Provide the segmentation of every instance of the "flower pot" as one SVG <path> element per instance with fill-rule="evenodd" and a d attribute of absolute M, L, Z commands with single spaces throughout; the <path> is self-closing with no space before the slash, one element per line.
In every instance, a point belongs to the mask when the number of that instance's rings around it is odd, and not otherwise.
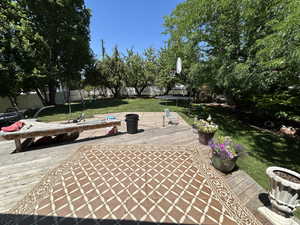
<path fill-rule="evenodd" d="M 204 145 L 208 145 L 209 142 L 213 137 L 215 133 L 206 133 L 199 131 L 198 130 L 199 142 Z"/>
<path fill-rule="evenodd" d="M 224 173 L 228 173 L 232 171 L 235 168 L 236 164 L 237 157 L 236 157 L 232 159 L 223 159 L 219 156 L 217 155 L 213 155 L 211 159 L 212 163 L 213 166 L 220 171 Z"/>
<path fill-rule="evenodd" d="M 300 206 L 300 174 L 291 170 L 279 167 L 269 167 L 266 171 L 267 176 L 268 174 L 270 185 L 269 196 L 272 207 L 273 210 L 286 217 L 291 217 L 296 208 Z"/>

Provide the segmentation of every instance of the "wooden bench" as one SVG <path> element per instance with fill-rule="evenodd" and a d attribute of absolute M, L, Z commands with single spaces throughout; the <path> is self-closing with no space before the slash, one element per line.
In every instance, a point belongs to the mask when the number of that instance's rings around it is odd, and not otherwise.
<path fill-rule="evenodd" d="M 122 125 L 120 120 L 95 120 L 78 123 L 65 124 L 59 123 L 48 123 L 38 122 L 34 119 L 30 119 L 26 120 L 22 120 L 26 125 L 20 130 L 15 132 L 0 132 L 0 141 L 13 140 L 15 141 L 16 148 L 16 152 L 22 152 L 22 146 L 21 139 L 28 139 L 37 137 L 56 136 L 62 134 L 68 134 L 77 132 L 80 133 L 86 130 L 96 129 L 101 128 L 118 126 Z"/>

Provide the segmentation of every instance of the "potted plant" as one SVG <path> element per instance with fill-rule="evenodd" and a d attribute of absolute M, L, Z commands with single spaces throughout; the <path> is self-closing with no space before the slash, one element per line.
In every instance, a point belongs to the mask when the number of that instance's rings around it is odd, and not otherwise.
<path fill-rule="evenodd" d="M 198 131 L 199 139 L 200 143 L 205 144 L 203 145 L 208 145 L 208 143 L 213 137 L 218 128 L 218 126 L 214 123 L 211 121 L 211 117 L 209 116 L 207 120 L 200 119 L 195 121 L 195 127 Z"/>
<path fill-rule="evenodd" d="M 242 145 L 234 143 L 231 137 L 225 136 L 227 137 L 221 136 L 219 136 L 219 137 L 210 141 L 209 146 L 210 146 L 212 151 L 212 155 L 211 160 L 214 167 L 222 172 L 227 173 L 231 172 L 235 167 L 236 166 L 236 162 L 238 158 L 243 151 L 244 147 Z"/>

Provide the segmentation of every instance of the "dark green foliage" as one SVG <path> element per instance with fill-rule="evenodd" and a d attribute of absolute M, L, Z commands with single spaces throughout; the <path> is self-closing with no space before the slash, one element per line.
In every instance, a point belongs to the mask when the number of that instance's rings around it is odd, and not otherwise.
<path fill-rule="evenodd" d="M 170 16 L 165 18 L 166 33 L 171 35 L 170 41 L 173 45 L 179 41 L 199 49 L 199 58 L 196 65 L 191 64 L 191 69 L 194 79 L 204 83 L 208 83 L 216 92 L 224 94 L 233 103 L 238 103 L 246 96 L 251 96 L 259 94 L 270 94 L 275 92 L 279 94 L 288 89 L 291 85 L 299 87 L 300 77 L 299 69 L 300 61 L 300 3 L 296 0 L 273 0 L 269 1 L 261 0 L 187 0 L 177 6 Z"/>
<path fill-rule="evenodd" d="M 50 0 L 38 0 L 36 1 L 24 0 L 24 6 L 28 8 L 35 25 L 34 30 L 42 36 L 47 46 L 42 50 L 40 50 L 44 56 L 41 63 L 40 73 L 45 75 L 45 79 L 43 79 L 43 83 L 49 91 L 49 96 L 42 95 L 40 91 L 41 83 L 39 82 L 35 88 L 43 97 L 43 101 L 47 104 L 55 104 L 55 94 L 59 83 L 65 86 L 70 86 L 69 82 L 80 81 L 81 79 L 81 75 L 80 73 L 83 69 L 90 61 L 91 54 L 89 47 L 89 22 L 90 14 L 88 9 L 86 8 L 83 0 L 76 0 L 72 1 L 66 0 L 58 0 L 54 1 Z"/>
<path fill-rule="evenodd" d="M 90 12 L 85 7 L 84 0 L 76 0 L 72 1 L 66 0 L 39 0 L 35 1 L 27 0 L 5 0 L 1 2 L 0 12 L 1 22 L 0 30 L 1 46 L 1 67 L 2 96 L 16 97 L 22 91 L 35 90 L 44 104 L 55 104 L 55 98 L 56 90 L 60 85 L 65 86 L 71 86 L 75 83 L 81 81 L 81 73 L 85 66 L 90 62 L 91 56 L 89 45 L 89 24 Z"/>
<path fill-rule="evenodd" d="M 145 50 L 144 54 L 144 58 L 140 55 L 132 50 L 127 50 L 127 56 L 125 57 L 126 69 L 126 83 L 127 87 L 133 87 L 135 90 L 138 96 L 141 96 L 144 89 L 153 84 L 158 70 L 157 63 L 157 56 L 155 55 L 155 51 L 153 48 L 149 48 Z"/>
<path fill-rule="evenodd" d="M 28 11 L 21 7 L 18 1 L 4 0 L 0 2 L 0 87 L 0 96 L 4 97 L 7 96 L 10 98 L 12 105 L 17 106 L 16 98 L 20 93 L 22 89 L 23 80 L 31 74 L 33 59 L 35 55 L 34 49 L 41 40 L 41 38 L 38 34 L 34 33 L 32 28 L 33 24 L 29 19 Z"/>
<path fill-rule="evenodd" d="M 179 78 L 174 76 L 176 59 L 176 55 L 172 52 L 170 48 L 161 48 L 159 54 L 158 62 L 159 70 L 159 71 L 156 78 L 156 85 L 162 89 L 166 89 L 164 94 L 167 95 L 169 92 L 175 85 L 178 82 Z"/>
<path fill-rule="evenodd" d="M 125 71 L 126 73 L 126 67 L 124 61 L 124 60 L 121 56 L 117 47 L 115 47 L 112 56 L 106 55 L 103 59 L 98 61 L 96 65 L 96 68 L 101 78 L 105 87 L 109 88 L 112 93 L 114 97 L 120 97 L 121 95 L 121 90 L 125 85 L 126 76 Z"/>
<path fill-rule="evenodd" d="M 160 49 L 159 54 L 158 60 L 159 68 L 159 73 L 157 74 L 156 83 L 160 88 L 164 88 L 166 94 L 174 87 L 176 83 L 185 84 L 189 89 L 198 87 L 201 83 L 203 81 L 203 77 L 199 73 L 199 64 L 198 64 L 200 56 L 199 55 L 198 47 L 193 44 L 177 40 L 176 41 L 170 40 L 167 46 Z M 175 74 L 176 70 L 176 61 L 179 56 L 182 60 L 183 66 L 181 74 Z"/>

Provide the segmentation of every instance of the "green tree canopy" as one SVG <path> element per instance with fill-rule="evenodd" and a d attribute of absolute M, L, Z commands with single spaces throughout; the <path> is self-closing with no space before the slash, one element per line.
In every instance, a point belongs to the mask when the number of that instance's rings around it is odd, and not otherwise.
<path fill-rule="evenodd" d="M 55 104 L 55 99 L 56 91 L 60 84 L 64 86 L 71 86 L 70 82 L 80 81 L 81 77 L 81 73 L 85 67 L 90 62 L 92 55 L 89 46 L 89 27 L 90 11 L 86 8 L 83 0 L 76 0 L 72 1 L 66 0 L 38 0 L 34 1 L 28 0 L 20 0 L 22 7 L 28 11 L 29 15 L 28 17 L 33 25 L 34 32 L 40 35 L 43 39 L 44 46 L 36 48 L 37 56 L 35 59 L 33 74 L 25 81 L 31 86 L 27 88 L 33 89 L 37 92 L 44 104 Z"/>
<path fill-rule="evenodd" d="M 101 75 L 103 79 L 104 85 L 105 86 L 110 89 L 110 90 L 114 96 L 115 97 L 120 97 L 121 95 L 121 90 L 125 85 L 125 81 L 126 79 L 125 75 L 126 67 L 124 61 L 124 60 L 121 56 L 117 47 L 115 47 L 112 56 L 106 55 L 103 59 L 98 61 L 96 66 L 98 71 Z"/>
<path fill-rule="evenodd" d="M 167 95 L 172 89 L 175 85 L 177 83 L 180 81 L 180 78 L 175 74 L 176 70 L 176 64 L 177 56 L 175 50 L 170 47 L 164 47 L 159 50 L 158 61 L 157 59 L 159 69 L 156 78 L 155 82 L 157 86 L 164 90 L 164 95 Z"/>
<path fill-rule="evenodd" d="M 170 43 L 182 42 L 199 49 L 199 59 L 197 65 L 193 65 L 193 74 L 199 73 L 201 80 L 208 82 L 214 89 L 231 97 L 236 101 L 240 99 L 244 96 L 274 90 L 280 87 L 286 88 L 292 83 L 299 79 L 299 5 L 296 0 L 273 0 L 269 1 L 261 0 L 187 0 L 177 6 L 170 16 L 165 18 L 166 33 L 171 34 Z"/>
<path fill-rule="evenodd" d="M 21 5 L 19 1 L 4 0 L 0 2 L 0 87 L 0 96 L 10 98 L 12 105 L 17 106 L 16 98 L 24 88 L 24 82 L 34 71 L 35 59 L 37 55 L 37 48 L 43 46 L 43 40 L 41 36 L 33 30 L 34 25 L 30 18 L 28 10 Z"/>
<path fill-rule="evenodd" d="M 144 52 L 144 57 L 136 53 L 132 50 L 127 50 L 127 56 L 125 57 L 126 69 L 126 85 L 129 87 L 133 87 L 135 90 L 138 96 L 141 96 L 143 91 L 145 90 L 145 88 L 153 84 L 158 70 L 157 65 L 157 58 L 155 54 L 155 50 L 152 48 L 147 48 Z"/>

